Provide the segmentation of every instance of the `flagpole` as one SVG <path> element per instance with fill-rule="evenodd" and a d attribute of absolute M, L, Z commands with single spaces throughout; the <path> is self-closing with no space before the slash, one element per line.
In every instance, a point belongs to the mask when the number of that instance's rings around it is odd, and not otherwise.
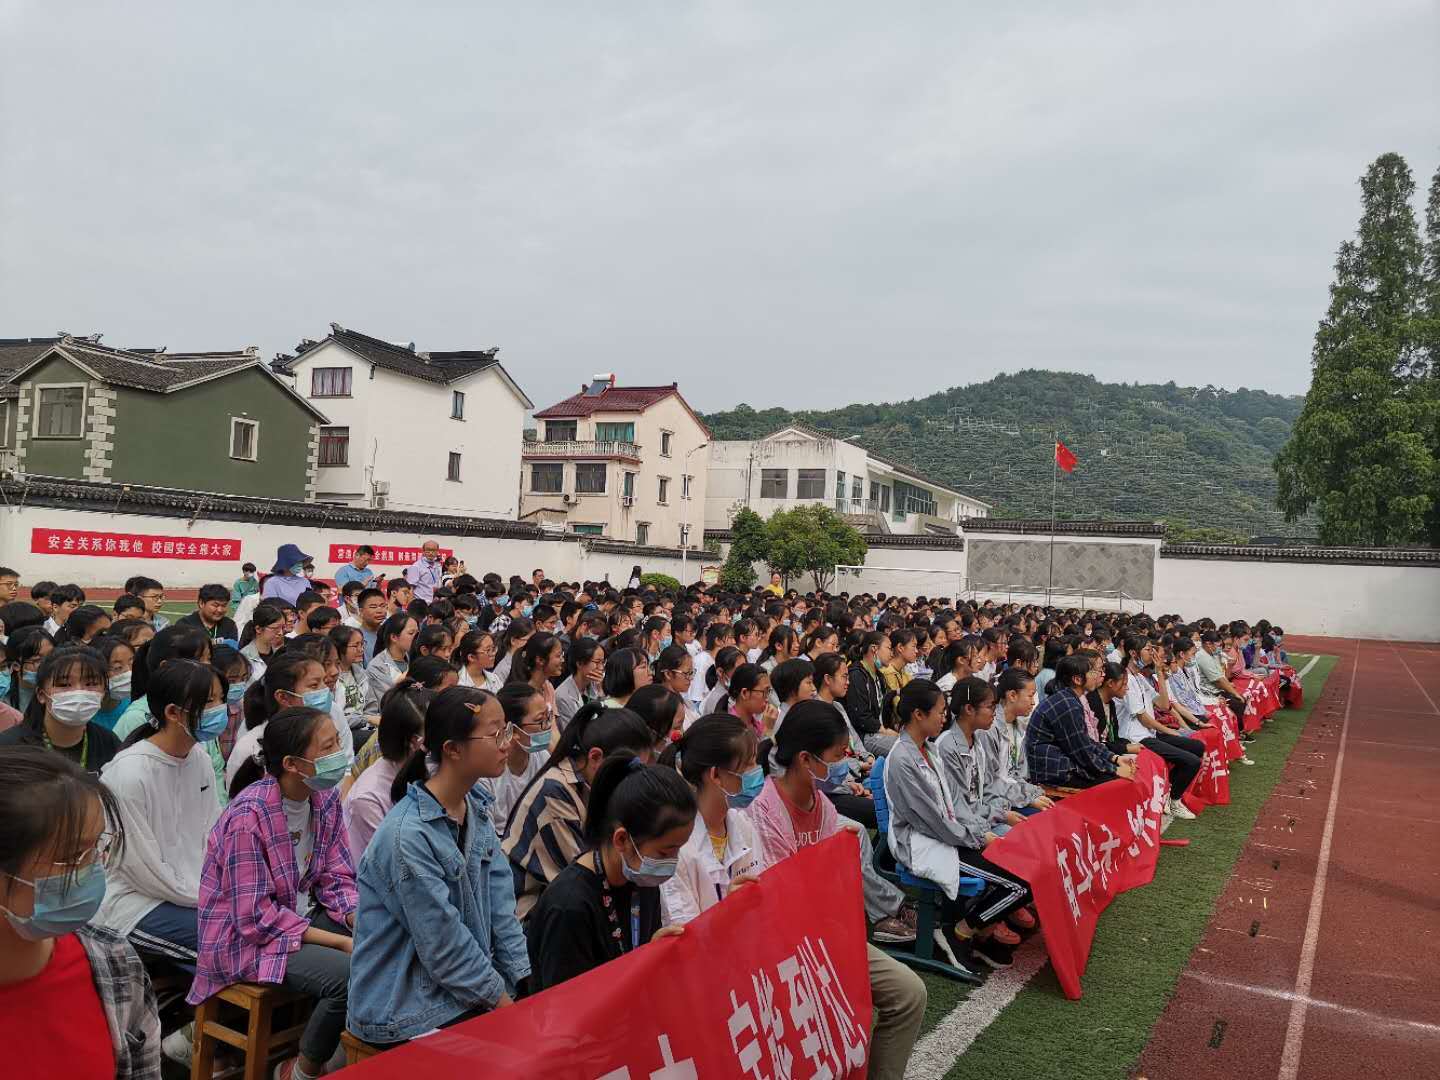
<path fill-rule="evenodd" d="M 1057 513 L 1056 509 L 1058 488 L 1058 465 L 1059 439 L 1057 430 L 1054 436 L 1054 443 L 1052 447 L 1052 531 L 1050 543 L 1049 574 L 1049 581 L 1047 585 L 1047 606 L 1053 606 L 1053 587 L 1056 529 L 1057 525 L 1056 517 Z"/>

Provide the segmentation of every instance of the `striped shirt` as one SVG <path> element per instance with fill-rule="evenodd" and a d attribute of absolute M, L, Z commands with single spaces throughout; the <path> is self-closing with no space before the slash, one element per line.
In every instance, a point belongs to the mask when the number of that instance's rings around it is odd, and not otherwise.
<path fill-rule="evenodd" d="M 582 834 L 588 785 L 581 780 L 571 762 L 563 761 L 540 775 L 516 805 L 508 823 L 502 849 L 510 861 L 515 883 L 517 917 L 525 919 L 543 892 L 562 870 L 576 859 L 584 848 Z"/>

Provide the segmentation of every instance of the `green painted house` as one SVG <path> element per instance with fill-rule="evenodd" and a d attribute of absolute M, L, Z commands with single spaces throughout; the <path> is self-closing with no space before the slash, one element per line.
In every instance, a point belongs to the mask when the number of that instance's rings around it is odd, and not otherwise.
<path fill-rule="evenodd" d="M 0 339 L 0 462 L 19 475 L 56 477 L 282 499 L 314 499 L 321 427 L 327 418 L 275 376 L 252 348 L 234 352 L 168 354 L 165 350 L 124 350 L 101 345 L 98 340 L 67 335 L 53 339 Z"/>

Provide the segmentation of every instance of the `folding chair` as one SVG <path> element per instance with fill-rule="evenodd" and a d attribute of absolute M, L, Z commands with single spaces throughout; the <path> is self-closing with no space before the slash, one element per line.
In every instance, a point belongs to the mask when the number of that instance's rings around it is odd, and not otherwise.
<path fill-rule="evenodd" d="M 872 794 L 878 823 L 878 837 L 876 870 L 882 877 L 898 886 L 917 902 L 917 931 L 913 950 L 881 945 L 882 950 L 908 966 L 943 975 L 964 983 L 977 984 L 983 981 L 980 976 L 957 965 L 944 936 L 938 916 L 943 890 L 932 881 L 915 875 L 893 858 L 888 843 L 889 809 L 884 787 L 884 772 L 887 760 L 884 756 L 876 759 L 865 784 Z M 973 877 L 960 877 L 958 895 L 977 896 L 984 890 L 984 881 Z M 949 959 L 941 959 L 934 956 L 937 942 Z M 880 863 L 882 859 L 895 865 L 893 871 Z"/>

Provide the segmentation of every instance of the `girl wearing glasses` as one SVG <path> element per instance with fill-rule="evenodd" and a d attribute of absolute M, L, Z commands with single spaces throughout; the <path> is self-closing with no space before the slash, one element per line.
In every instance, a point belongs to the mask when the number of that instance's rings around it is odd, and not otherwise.
<path fill-rule="evenodd" d="M 513 736 L 509 741 L 504 770 L 493 779 L 485 779 L 480 782 L 493 799 L 490 812 L 497 833 L 503 829 L 511 811 L 532 779 L 544 770 L 550 754 L 554 731 L 554 724 L 544 695 L 529 683 L 512 681 L 504 686 L 497 696 Z"/>
<path fill-rule="evenodd" d="M 160 1080 L 160 1030 L 154 996 L 139 958 L 123 937 L 89 924 L 105 898 L 104 861 L 120 830 L 116 800 L 95 777 L 62 755 L 37 747 L 6 747 L 0 755 L 0 857 L 0 1001 L 6 1020 L 6 1071 L 25 1076 L 121 1076 L 139 1080 Z"/>
<path fill-rule="evenodd" d="M 510 1004 L 516 985 L 531 972 L 524 935 L 515 914 L 513 879 L 491 821 L 491 799 L 479 782 L 501 776 L 516 732 L 495 696 L 480 689 L 455 687 L 441 693 L 427 710 L 423 751 L 416 751 L 393 783 L 394 808 L 376 831 L 361 863 L 348 1025 L 353 1034 L 376 1046 L 388 1046 Z"/>

